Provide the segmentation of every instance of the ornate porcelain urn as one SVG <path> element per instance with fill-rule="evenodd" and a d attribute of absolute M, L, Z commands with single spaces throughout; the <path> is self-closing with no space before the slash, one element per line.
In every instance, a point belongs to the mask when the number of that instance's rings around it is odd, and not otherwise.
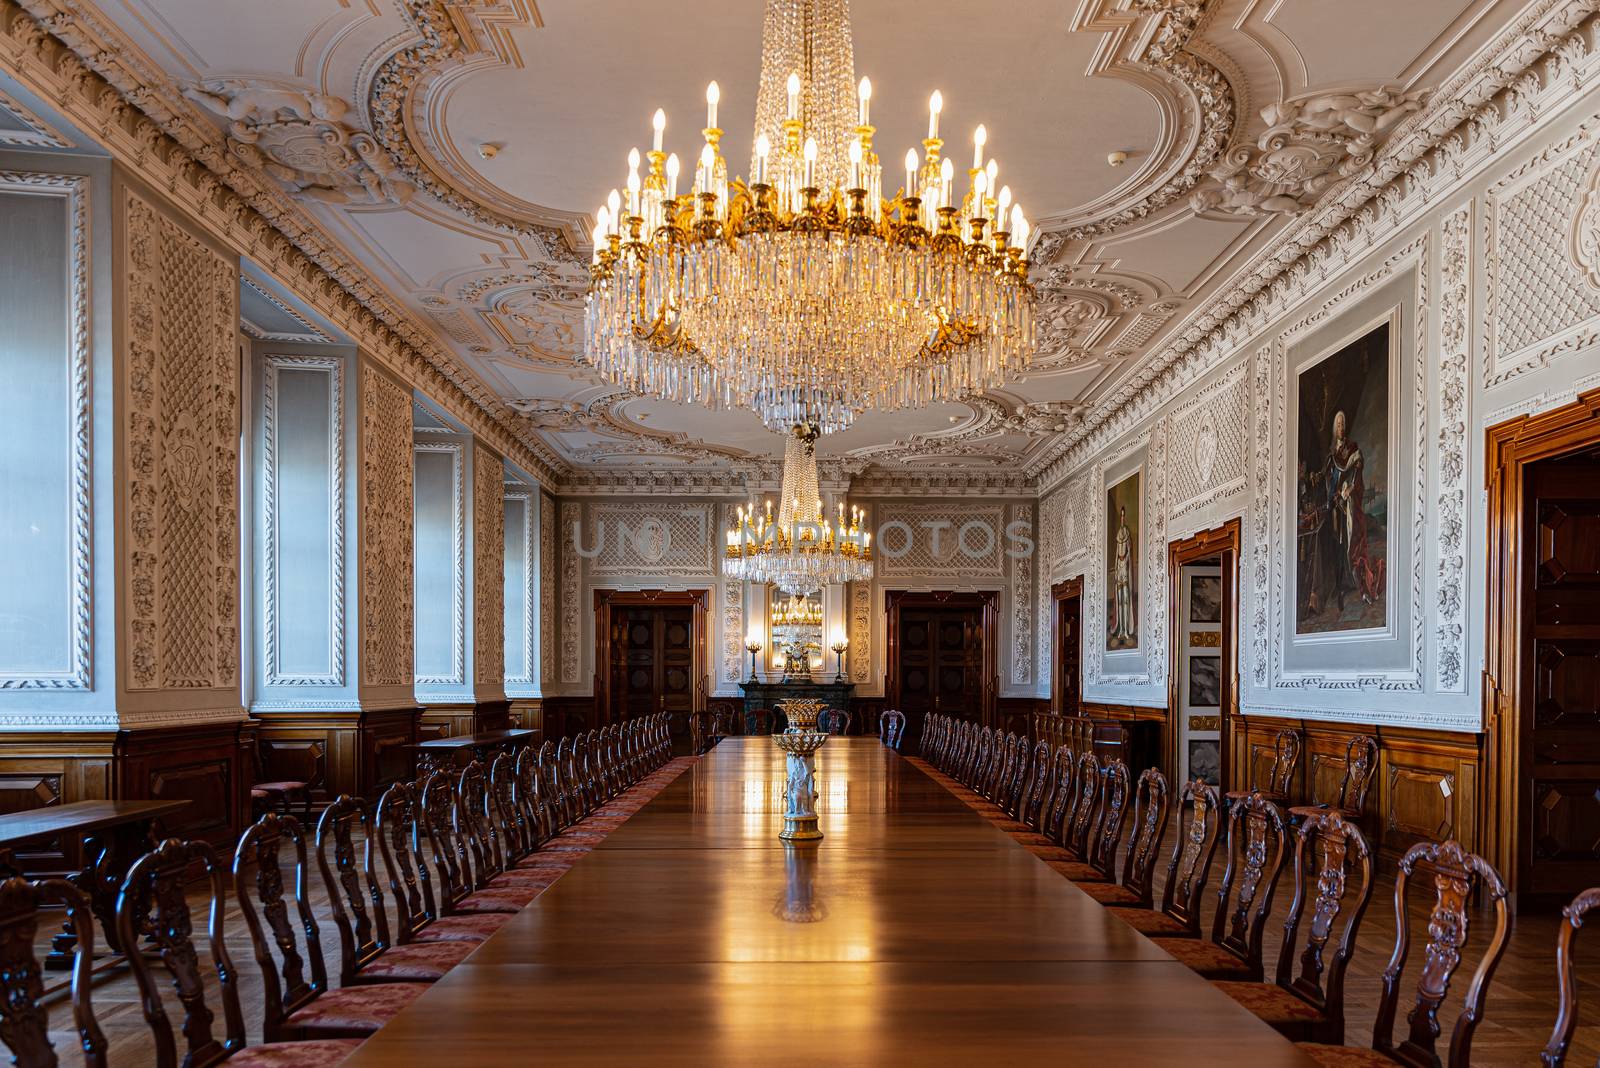
<path fill-rule="evenodd" d="M 786 775 L 784 825 L 779 837 L 788 840 L 814 840 L 824 837 L 818 828 L 818 816 L 815 805 L 818 794 L 815 782 L 814 754 L 826 742 L 828 735 L 814 728 L 823 703 L 808 698 L 778 702 L 789 724 L 784 732 L 772 736 L 774 741 L 786 754 Z"/>

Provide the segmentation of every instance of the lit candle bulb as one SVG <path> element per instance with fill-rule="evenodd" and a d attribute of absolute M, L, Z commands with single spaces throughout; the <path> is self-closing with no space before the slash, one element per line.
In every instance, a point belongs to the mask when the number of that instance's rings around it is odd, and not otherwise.
<path fill-rule="evenodd" d="M 1028 235 L 1028 225 L 1020 205 L 1016 204 L 1011 208 L 1011 222 L 1012 244 L 1026 253 L 1026 247 Z"/>
<path fill-rule="evenodd" d="M 629 175 L 627 181 L 628 202 L 630 215 L 639 215 L 639 196 L 641 185 L 641 180 L 638 172 L 635 168 Z"/>
<path fill-rule="evenodd" d="M 994 158 L 990 158 L 987 163 L 985 169 L 987 178 L 986 187 L 991 194 L 998 188 L 997 182 L 998 168 L 997 162 Z"/>
<path fill-rule="evenodd" d="M 949 207 L 953 181 L 953 164 L 947 156 L 941 163 L 941 207 Z"/>
<path fill-rule="evenodd" d="M 608 193 L 607 203 L 612 224 L 611 233 L 619 233 L 616 223 L 620 220 L 621 196 L 618 190 L 614 188 Z"/>
<path fill-rule="evenodd" d="M 818 146 L 814 137 L 808 137 L 805 142 L 803 150 L 804 158 L 804 188 L 815 188 L 815 165 L 818 154 Z"/>
<path fill-rule="evenodd" d="M 664 110 L 658 108 L 655 112 L 652 119 L 653 135 L 653 151 L 660 152 L 663 146 L 663 140 L 666 118 Z"/>
<path fill-rule="evenodd" d="M 756 152 L 756 165 L 754 179 L 755 184 L 765 184 L 767 163 L 771 148 L 770 139 L 763 133 L 757 136 L 755 148 Z"/>
<path fill-rule="evenodd" d="M 792 121 L 798 118 L 800 92 L 801 84 L 799 74 L 792 71 L 787 80 L 787 118 Z"/>
<path fill-rule="evenodd" d="M 671 153 L 666 161 L 667 195 L 669 200 L 677 198 L 677 184 L 681 166 L 679 158 L 676 153 Z"/>
<path fill-rule="evenodd" d="M 718 105 L 720 98 L 720 89 L 717 82 L 713 80 L 708 84 L 705 94 L 707 106 L 707 127 L 713 129 L 718 128 Z"/>
<path fill-rule="evenodd" d="M 699 184 L 701 193 L 712 192 L 715 155 L 712 146 L 708 142 L 703 147 L 700 159 L 700 169 Z"/>
<path fill-rule="evenodd" d="M 919 157 L 915 149 L 908 149 L 905 158 L 906 179 L 905 188 L 905 196 L 910 197 L 917 195 L 916 184 L 916 175 L 919 165 Z"/>
<path fill-rule="evenodd" d="M 1012 195 L 1009 185 L 1005 185 L 1001 189 L 999 196 L 996 217 L 997 225 L 1002 226 L 1006 224 L 1010 205 L 1012 200 Z"/>
<path fill-rule="evenodd" d="M 859 125 L 864 126 L 869 125 L 869 106 L 872 90 L 872 86 L 869 78 L 864 76 L 860 81 L 858 88 L 859 114 Z"/>
<path fill-rule="evenodd" d="M 929 108 L 929 114 L 928 139 L 938 139 L 938 130 L 939 116 L 942 109 L 942 93 L 936 89 L 930 97 Z"/>
<path fill-rule="evenodd" d="M 597 213 L 596 220 L 593 232 L 593 241 L 595 253 L 595 259 L 598 260 L 601 247 L 605 242 L 608 223 L 608 209 L 602 204 Z"/>
<path fill-rule="evenodd" d="M 850 142 L 848 151 L 850 163 L 850 189 L 862 188 L 860 173 L 863 156 L 863 149 L 860 139 L 855 139 Z"/>
<path fill-rule="evenodd" d="M 980 123 L 974 132 L 974 157 L 973 170 L 981 170 L 984 165 L 984 148 L 988 138 L 986 126 Z"/>

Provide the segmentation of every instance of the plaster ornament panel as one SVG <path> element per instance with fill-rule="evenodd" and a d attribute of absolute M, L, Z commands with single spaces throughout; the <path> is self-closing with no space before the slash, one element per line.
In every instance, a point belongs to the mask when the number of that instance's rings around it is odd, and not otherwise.
<path fill-rule="evenodd" d="M 1147 454 L 1147 478 L 1148 534 L 1146 538 L 1144 612 L 1150 644 L 1146 652 L 1146 670 L 1153 686 L 1165 686 L 1168 655 L 1166 634 L 1168 615 L 1166 604 L 1169 590 L 1166 556 L 1169 503 L 1167 493 L 1168 452 L 1171 420 L 1163 418 L 1153 430 Z"/>
<path fill-rule="evenodd" d="M 1220 217 L 1257 217 L 1265 215 L 1298 215 L 1308 210 L 1333 185 L 1372 164 L 1377 143 L 1408 116 L 1420 110 L 1429 98 L 1426 91 L 1405 92 L 1397 87 L 1381 86 L 1359 90 L 1309 93 L 1267 106 L 1260 114 L 1268 126 L 1253 145 L 1234 146 L 1208 173 L 1208 179 L 1190 197 L 1190 208 L 1201 215 Z"/>
<path fill-rule="evenodd" d="M 561 562 L 560 605 L 561 683 L 575 684 L 580 682 L 581 624 L 580 556 L 576 550 L 582 513 L 581 505 L 576 502 L 561 502 L 560 510 Z"/>
<path fill-rule="evenodd" d="M 1447 216 L 1441 224 L 1439 402 L 1435 460 L 1437 467 L 1437 589 L 1435 597 L 1435 631 L 1434 688 L 1439 692 L 1466 693 L 1467 519 L 1470 372 L 1469 361 L 1472 272 L 1471 203 Z"/>
<path fill-rule="evenodd" d="M 263 517 L 264 552 L 263 556 L 265 681 L 270 686 L 344 686 L 346 680 L 345 667 L 344 362 L 342 358 L 275 354 L 266 354 L 262 381 Z M 279 376 L 284 369 L 325 375 L 328 379 L 327 431 L 328 435 L 328 545 L 327 578 L 329 593 L 327 624 L 329 671 L 324 673 L 286 672 L 282 665 L 282 612 L 280 596 L 286 539 L 281 530 L 285 516 L 280 504 L 279 423 Z M 302 625 L 300 621 L 287 621 L 293 626 Z"/>
<path fill-rule="evenodd" d="M 869 582 L 855 582 L 850 584 L 850 654 L 849 659 L 851 680 L 859 687 L 869 682 L 873 657 L 872 636 L 873 583 Z"/>
<path fill-rule="evenodd" d="M 414 675 L 416 687 L 459 687 L 467 684 L 467 652 L 468 638 L 466 612 L 468 572 L 467 552 L 467 525 L 464 446 L 460 440 L 445 441 L 413 441 L 410 445 L 411 454 L 438 453 L 449 455 L 451 465 L 450 539 L 451 553 L 449 625 L 450 669 L 446 672 Z"/>
<path fill-rule="evenodd" d="M 0 146 L 8 145 L 29 148 L 47 147 L 58 148 L 70 148 L 72 142 L 13 95 L 0 88 L 0 111 L 11 118 L 16 129 L 9 126 L 0 126 Z"/>
<path fill-rule="evenodd" d="M 1004 509 L 999 505 L 936 503 L 919 504 L 903 503 L 877 509 L 874 551 L 878 575 L 884 579 L 923 578 L 948 582 L 953 572 L 965 579 L 1004 579 L 1007 543 Z"/>
<path fill-rule="evenodd" d="M 1575 134 L 1537 155 L 1490 188 L 1485 196 L 1487 269 L 1489 278 L 1488 344 L 1484 383 L 1486 389 L 1548 365 L 1552 359 L 1583 350 L 1600 339 L 1600 275 L 1596 258 L 1600 245 L 1600 142 L 1595 139 L 1600 120 L 1592 120 Z"/>
<path fill-rule="evenodd" d="M 91 253 L 88 206 L 89 178 L 75 175 L 0 171 L 0 191 L 22 190 L 30 195 L 61 196 L 67 203 L 67 309 L 68 323 L 66 361 L 69 439 L 60 443 L 67 457 L 69 507 L 66 593 L 71 603 L 69 628 L 59 670 L 36 670 L 0 673 L 0 689 L 90 690 L 93 686 L 92 485 L 92 388 L 89 269 Z"/>
<path fill-rule="evenodd" d="M 474 649 L 474 684 L 495 686 L 503 684 L 505 667 L 504 598 L 505 577 L 504 466 L 502 457 L 475 440 L 473 445 L 474 581 L 473 601 L 474 611 L 473 645 Z"/>
<path fill-rule="evenodd" d="M 264 302 L 270 309 L 287 320 L 273 325 L 289 328 L 276 329 L 266 324 L 252 321 L 252 313 L 247 309 L 241 312 L 241 329 L 254 339 L 266 341 L 317 344 L 330 344 L 334 341 L 322 328 L 309 321 L 305 316 L 248 274 L 242 274 L 241 280 L 245 289 L 241 292 Z"/>
<path fill-rule="evenodd" d="M 1034 565 L 1037 546 L 1029 545 L 1031 551 L 1014 556 L 1011 561 L 1011 682 L 1017 685 L 1027 685 L 1033 677 L 1034 583 Z M 1031 543 L 1033 536 L 1033 505 L 1025 503 L 1011 505 L 1009 527 L 1028 530 Z"/>
<path fill-rule="evenodd" d="M 557 572 L 557 561 L 559 534 L 556 503 L 553 497 L 539 493 L 539 573 L 540 653 L 539 657 L 541 685 L 554 683 L 557 678 L 556 634 Z"/>
<path fill-rule="evenodd" d="M 745 585 L 742 581 L 724 578 L 720 582 L 721 589 L 720 618 L 722 649 L 721 679 L 724 684 L 737 684 L 743 676 L 745 623 L 744 618 Z M 736 520 L 736 508 L 732 505 L 722 505 L 722 529 L 731 529 Z"/>
<path fill-rule="evenodd" d="M 588 557 L 589 574 L 594 577 L 623 578 L 666 576 L 689 578 L 714 578 L 719 571 L 716 556 L 717 541 L 712 530 L 712 505 L 665 501 L 642 509 L 638 504 L 597 503 L 590 506 L 577 543 L 578 552 Z"/>
<path fill-rule="evenodd" d="M 1265 667 L 1255 667 L 1261 688 L 1331 692 L 1422 692 L 1425 658 L 1425 549 L 1428 509 L 1428 485 L 1429 408 L 1426 381 L 1430 300 L 1430 237 L 1425 233 L 1384 258 L 1376 267 L 1331 293 L 1311 312 L 1289 325 L 1275 342 L 1269 382 L 1271 432 L 1264 443 L 1268 458 L 1252 507 L 1255 557 L 1264 541 L 1269 572 L 1265 582 L 1252 588 L 1251 624 L 1266 619 Z M 1389 628 L 1406 652 L 1406 666 L 1393 669 L 1370 667 L 1291 670 L 1285 662 L 1291 624 L 1287 606 L 1295 602 L 1287 574 L 1293 563 L 1286 517 L 1290 516 L 1289 384 L 1289 348 L 1390 280 L 1410 275 L 1414 296 L 1412 337 L 1394 340 L 1401 368 L 1410 367 L 1409 382 L 1402 372 L 1390 410 L 1393 442 L 1409 437 L 1411 465 L 1392 467 L 1391 502 L 1404 492 L 1410 515 L 1409 529 L 1394 529 L 1392 545 L 1405 541 L 1407 570 L 1391 567 L 1391 600 L 1408 604 L 1409 632 L 1400 629 L 1398 603 L 1394 603 Z M 1391 328 L 1399 329 L 1399 310 L 1394 311 Z M 1389 517 L 1402 514 L 1391 506 Z M 1259 633 L 1251 641 L 1260 649 Z"/>
<path fill-rule="evenodd" d="M 126 295 L 127 366 L 122 424 L 127 453 L 125 526 L 128 564 L 126 588 L 127 690 L 237 689 L 239 657 L 238 549 L 239 527 L 237 491 L 240 412 L 237 377 L 237 267 L 129 190 L 124 201 L 126 240 L 123 267 Z"/>
<path fill-rule="evenodd" d="M 1249 393 L 1248 363 L 1240 362 L 1170 415 L 1173 439 L 1186 445 L 1174 451 L 1171 460 L 1171 518 L 1175 520 L 1246 487 L 1249 453 Z"/>
<path fill-rule="evenodd" d="M 412 392 L 374 367 L 362 365 L 362 376 L 361 552 L 362 650 L 361 677 L 364 685 L 372 687 L 412 687 L 414 673 L 414 553 L 411 418 Z"/>
<path fill-rule="evenodd" d="M 187 96 L 228 122 L 228 148 L 248 166 L 260 169 L 298 194 L 332 204 L 404 204 L 414 192 L 414 185 L 401 174 L 371 135 L 356 128 L 350 121 L 350 106 L 335 96 L 255 79 L 210 79 L 184 90 Z"/>

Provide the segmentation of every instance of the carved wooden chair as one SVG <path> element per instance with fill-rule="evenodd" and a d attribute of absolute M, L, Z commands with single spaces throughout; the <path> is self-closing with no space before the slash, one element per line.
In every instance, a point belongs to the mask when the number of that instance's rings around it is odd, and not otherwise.
<path fill-rule="evenodd" d="M 743 717 L 743 733 L 747 736 L 769 735 L 773 733 L 775 718 L 772 710 L 764 707 L 745 710 Z"/>
<path fill-rule="evenodd" d="M 330 989 L 323 956 L 319 927 L 309 900 L 307 851 L 304 831 L 294 818 L 268 813 L 245 831 L 234 854 L 233 879 L 238 905 L 245 920 L 264 985 L 263 1036 L 270 1042 L 360 1037 L 371 1034 L 418 997 L 424 986 L 400 983 Z M 292 894 L 284 889 L 285 866 L 294 879 Z M 291 920 L 289 900 L 292 896 L 294 915 Z"/>
<path fill-rule="evenodd" d="M 894 709 L 887 709 L 880 713 L 878 731 L 880 740 L 885 746 L 898 752 L 901 747 L 904 735 L 906 723 L 906 716 L 901 712 Z"/>
<path fill-rule="evenodd" d="M 1395 888 L 1396 939 L 1394 951 L 1384 973 L 1371 1050 L 1337 1045 L 1300 1044 L 1300 1048 L 1320 1063 L 1347 1064 L 1374 1051 L 1397 1063 L 1415 1068 L 1445 1064 L 1452 1068 L 1467 1068 L 1471 1063 L 1471 1044 L 1477 1025 L 1482 1021 L 1489 982 L 1505 951 L 1509 930 L 1507 889 L 1493 866 L 1452 839 L 1441 843 L 1424 842 L 1411 847 L 1399 862 Z M 1410 944 L 1410 921 L 1406 898 L 1411 878 L 1420 863 L 1428 866 L 1435 891 L 1422 967 L 1405 1039 L 1395 1044 L 1394 1027 L 1399 1004 L 1401 982 Z M 1467 905 L 1475 889 L 1481 889 L 1494 913 L 1494 925 L 1468 987 L 1443 1058 L 1437 1044 L 1441 1030 L 1438 1015 L 1453 976 L 1462 961 L 1472 912 Z"/>
<path fill-rule="evenodd" d="M 1590 888 L 1579 893 L 1563 910 L 1563 921 L 1557 932 L 1556 963 L 1559 998 L 1557 1016 L 1550 1039 L 1541 1053 L 1541 1059 L 1545 1068 L 1561 1068 L 1565 1063 L 1578 1021 L 1578 994 L 1573 965 L 1573 943 L 1589 912 L 1600 905 L 1600 888 Z"/>
<path fill-rule="evenodd" d="M 1046 844 L 1038 847 L 1025 843 L 1026 847 L 1039 856 L 1056 859 L 1068 859 L 1064 850 L 1065 830 L 1070 824 L 1073 807 L 1077 799 L 1076 780 L 1077 756 L 1070 746 L 1064 744 L 1056 748 L 1052 757 L 1051 794 L 1043 810 L 1039 831 Z"/>
<path fill-rule="evenodd" d="M 411 784 L 395 784 L 384 794 L 377 808 L 376 833 L 396 908 L 396 940 L 399 945 L 434 942 L 481 942 L 511 918 L 508 913 L 486 913 L 439 915 L 433 888 L 433 881 L 422 855 L 423 824 L 418 790 Z"/>
<path fill-rule="evenodd" d="M 315 844 L 318 866 L 328 893 L 330 910 L 340 943 L 340 986 L 379 982 L 434 982 L 475 948 L 472 942 L 450 941 L 397 945 L 392 942 L 384 896 L 376 871 L 373 846 L 377 838 L 368 808 L 362 800 L 343 794 L 324 810 L 318 825 Z M 358 830 L 362 840 L 358 848 L 354 836 Z"/>
<path fill-rule="evenodd" d="M 1051 790 L 1054 771 L 1051 744 L 1043 739 L 1034 744 L 1031 760 L 1032 770 L 1021 807 L 1020 821 L 1034 832 L 1038 833 L 1043 820 L 1045 804 Z"/>
<path fill-rule="evenodd" d="M 1015 823 L 1023 823 L 1023 813 L 1026 799 L 1034 772 L 1031 747 L 1026 736 L 1019 733 L 1016 737 L 1016 757 L 1010 772 L 1002 786 L 1002 806 Z"/>
<path fill-rule="evenodd" d="M 43 969 L 34 952 L 42 907 L 63 907 L 75 938 L 71 992 L 73 1025 L 79 1037 L 79 1049 L 85 1068 L 107 1068 L 107 1040 L 95 1020 L 91 997 L 95 944 L 95 924 L 87 898 L 75 887 L 61 878 L 33 881 L 13 876 L 0 883 L 0 1037 L 11 1051 L 16 1068 L 56 1068 L 59 1061 L 49 1037 L 48 1009 L 40 1003 L 44 996 Z"/>
<path fill-rule="evenodd" d="M 1185 785 L 1177 806 L 1180 831 L 1169 860 L 1160 908 L 1128 907 L 1109 904 L 1119 918 L 1146 936 L 1199 939 L 1201 932 L 1201 902 L 1220 837 L 1221 800 L 1214 786 L 1195 780 Z"/>
<path fill-rule="evenodd" d="M 1126 853 L 1120 883 L 1085 881 L 1079 888 L 1102 904 L 1150 908 L 1153 903 L 1153 874 L 1167 827 L 1170 807 L 1169 788 L 1165 777 L 1157 768 L 1147 768 L 1140 776 L 1135 788 L 1133 815 L 1134 837 Z"/>
<path fill-rule="evenodd" d="M 1257 792 L 1230 806 L 1227 841 L 1228 861 L 1219 889 L 1210 940 L 1156 937 L 1152 941 L 1207 979 L 1260 982 L 1264 976 L 1263 953 L 1264 930 L 1278 880 L 1287 859 L 1288 843 L 1284 813 L 1278 806 Z"/>
<path fill-rule="evenodd" d="M 1368 794 L 1375 775 L 1378 755 L 1378 744 L 1372 736 L 1363 734 L 1352 738 L 1346 747 L 1345 762 L 1337 793 L 1332 802 L 1315 805 L 1297 806 L 1289 811 L 1296 819 L 1305 819 L 1327 811 L 1336 811 L 1348 821 L 1359 822 L 1363 815 Z"/>
<path fill-rule="evenodd" d="M 1014 733 L 1006 733 L 1004 740 L 1003 758 L 993 785 L 993 800 L 979 802 L 974 806 L 1002 830 L 1014 831 L 1027 831 L 1016 818 L 1020 791 L 1018 779 L 1027 775 L 1027 747 L 1025 739 Z"/>
<path fill-rule="evenodd" d="M 996 732 L 994 736 L 995 742 L 995 756 L 991 763 L 980 790 L 983 799 L 976 805 L 980 811 L 990 815 L 999 815 L 1005 812 L 1006 787 L 1014 769 L 1018 754 L 1017 738 L 1015 734 Z"/>
<path fill-rule="evenodd" d="M 421 813 L 422 825 L 430 844 L 441 912 L 445 915 L 516 912 L 537 896 L 538 892 L 514 887 L 490 887 L 486 871 L 472 866 L 472 852 L 482 853 L 483 847 L 470 841 L 472 817 L 461 812 L 472 800 L 459 797 L 454 775 L 447 769 L 429 775 L 422 792 Z M 469 774 L 475 766 L 481 776 L 481 766 L 474 762 L 461 772 L 472 792 L 473 782 Z"/>
<path fill-rule="evenodd" d="M 249 746 L 254 783 L 250 785 L 250 796 L 254 815 L 259 816 L 263 812 L 274 808 L 286 814 L 290 813 L 295 800 L 300 802 L 305 820 L 310 823 L 312 808 L 312 792 L 316 776 L 314 772 L 305 779 L 290 779 L 267 780 L 265 771 L 266 759 L 263 740 L 258 737 L 254 745 Z"/>
<path fill-rule="evenodd" d="M 1128 818 L 1128 801 L 1131 790 L 1130 773 L 1122 760 L 1110 760 L 1097 773 L 1100 781 L 1098 805 L 1088 805 L 1091 812 L 1098 808 L 1098 814 L 1087 820 L 1075 819 L 1074 829 L 1083 828 L 1082 845 L 1077 847 L 1080 860 L 1047 860 L 1052 869 L 1078 883 L 1109 883 L 1115 880 L 1117 859 Z M 1095 772 L 1080 770 L 1080 777 Z M 1084 800 L 1080 789 L 1080 808 Z M 1092 760 L 1094 754 L 1085 754 Z"/>
<path fill-rule="evenodd" d="M 818 718 L 818 729 L 829 734 L 848 735 L 853 717 L 851 711 L 844 709 L 830 708 L 822 711 Z"/>
<path fill-rule="evenodd" d="M 1286 804 L 1289 799 L 1289 793 L 1301 754 L 1301 737 L 1299 731 L 1289 728 L 1277 731 L 1273 744 L 1273 759 L 1267 771 L 1266 782 L 1262 784 L 1255 781 L 1252 767 L 1252 779 L 1249 789 L 1228 792 L 1225 796 L 1229 803 L 1245 799 L 1256 793 L 1278 805 Z"/>
<path fill-rule="evenodd" d="M 1095 827 L 1098 822 L 1099 806 L 1103 782 L 1099 759 L 1091 752 L 1084 752 L 1079 756 L 1075 778 L 1077 795 L 1073 803 L 1073 814 L 1064 834 L 1063 844 L 1074 862 L 1088 861 Z"/>
<path fill-rule="evenodd" d="M 1344 1040 L 1344 978 L 1360 924 L 1373 892 L 1373 865 L 1369 847 L 1357 827 L 1335 811 L 1307 818 L 1298 831 L 1294 859 L 1295 886 L 1273 982 L 1220 982 L 1216 985 L 1264 1021 L 1292 1040 L 1336 1044 Z M 1297 955 L 1298 937 L 1305 924 L 1304 950 Z"/>

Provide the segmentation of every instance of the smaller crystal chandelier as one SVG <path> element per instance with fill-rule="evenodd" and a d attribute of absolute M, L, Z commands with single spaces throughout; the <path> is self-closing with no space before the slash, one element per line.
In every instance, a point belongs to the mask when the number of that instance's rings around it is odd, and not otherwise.
<path fill-rule="evenodd" d="M 814 426 L 796 426 L 787 442 L 783 467 L 782 500 L 775 520 L 770 500 L 762 513 L 753 504 L 738 510 L 737 524 L 727 531 L 723 573 L 734 579 L 774 583 L 785 593 L 806 597 L 829 584 L 869 580 L 872 576 L 871 534 L 864 529 L 866 514 L 852 506 L 846 523 L 845 504 L 839 503 L 836 521 L 826 519 L 820 493 L 814 444 L 819 433 Z"/>

